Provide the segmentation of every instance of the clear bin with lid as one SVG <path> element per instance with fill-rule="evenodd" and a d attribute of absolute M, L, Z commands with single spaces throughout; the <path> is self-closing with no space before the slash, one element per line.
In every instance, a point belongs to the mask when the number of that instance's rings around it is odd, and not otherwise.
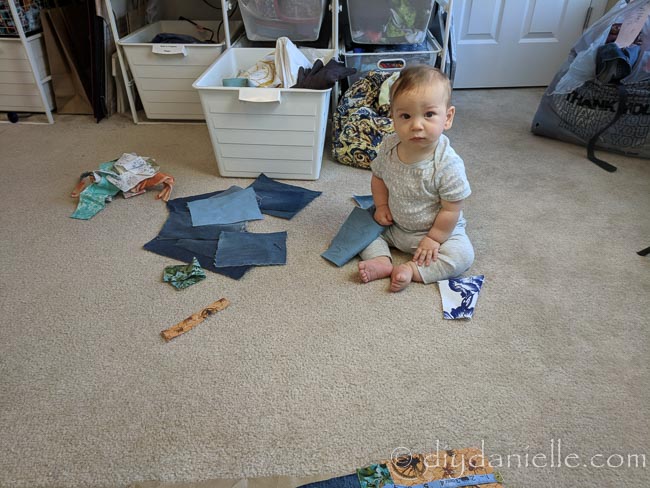
<path fill-rule="evenodd" d="M 287 37 L 293 41 L 314 41 L 318 39 L 326 7 L 326 0 L 239 0 L 239 5 L 247 39 L 254 41 L 274 41 L 279 37 Z"/>
<path fill-rule="evenodd" d="M 434 37 L 429 33 L 427 36 L 427 42 L 422 44 L 422 46 L 410 51 L 402 51 L 388 50 L 385 48 L 372 52 L 344 52 L 343 54 L 346 67 L 357 69 L 356 73 L 348 77 L 348 82 L 350 86 L 357 80 L 371 71 L 393 72 L 400 71 L 406 67 L 418 64 L 427 64 L 435 67 L 437 57 L 441 51 L 441 47 Z"/>
<path fill-rule="evenodd" d="M 347 8 L 350 32 L 352 42 L 362 44 L 420 44 L 426 42 L 428 27 L 434 5 L 435 0 L 374 0 L 371 4 L 366 0 L 347 0 Z"/>

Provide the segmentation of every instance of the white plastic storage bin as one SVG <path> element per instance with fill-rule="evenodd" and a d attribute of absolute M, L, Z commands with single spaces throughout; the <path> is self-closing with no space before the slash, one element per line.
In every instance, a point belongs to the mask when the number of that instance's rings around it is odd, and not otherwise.
<path fill-rule="evenodd" d="M 235 48 L 229 49 L 198 78 L 193 85 L 199 93 L 215 154 L 220 175 L 226 177 L 257 177 L 261 172 L 272 178 L 312 180 L 318 179 L 320 174 L 327 122 L 331 89 L 317 90 L 294 88 L 254 88 L 222 87 L 222 79 L 235 77 L 242 70 L 250 67 L 269 53 L 269 48 Z M 333 50 L 317 50 L 318 54 L 323 56 L 325 64 L 333 55 Z"/>
<path fill-rule="evenodd" d="M 350 85 L 370 71 L 379 71 L 390 72 L 399 71 L 405 67 L 417 64 L 426 64 L 435 66 L 437 57 L 441 50 L 441 47 L 434 37 L 428 34 L 427 49 L 415 51 L 393 51 L 371 52 L 356 53 L 351 51 L 343 53 L 346 67 L 358 69 L 356 73 L 348 77 L 348 82 Z"/>
<path fill-rule="evenodd" d="M 351 38 L 354 43 L 367 44 L 419 44 L 425 41 L 427 37 L 428 26 L 433 9 L 435 0 L 374 0 L 370 2 L 366 0 L 347 0 L 348 18 Z"/>
<path fill-rule="evenodd" d="M 168 33 L 189 35 L 201 40 L 209 40 L 212 34 L 208 31 L 200 31 L 188 21 L 159 21 L 142 28 L 117 41 L 122 46 L 135 81 L 146 115 L 150 119 L 204 119 L 198 93 L 191 87 L 194 81 L 223 51 L 225 43 L 201 44 L 155 44 L 150 41 L 159 33 Z M 219 27 L 220 21 L 195 21 L 200 25 L 212 30 L 215 34 L 219 31 L 224 32 Z"/>
<path fill-rule="evenodd" d="M 15 112 L 49 112 L 55 107 L 52 85 L 49 76 L 49 71 L 43 38 L 40 33 L 28 37 L 24 46 L 20 38 L 0 38 L 0 111 Z M 27 50 L 31 52 L 37 68 L 37 73 L 33 73 L 28 57 Z M 45 106 L 41 97 L 38 84 L 42 85 L 45 95 L 47 106 Z"/>
<path fill-rule="evenodd" d="M 274 41 L 279 37 L 287 37 L 293 41 L 313 41 L 318 39 L 326 7 L 326 0 L 239 0 L 239 4 L 247 38 L 254 41 Z"/>

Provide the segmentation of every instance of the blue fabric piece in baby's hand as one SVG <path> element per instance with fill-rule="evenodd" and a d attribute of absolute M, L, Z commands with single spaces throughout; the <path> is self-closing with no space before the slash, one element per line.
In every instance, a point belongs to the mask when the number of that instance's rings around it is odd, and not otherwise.
<path fill-rule="evenodd" d="M 374 205 L 374 201 L 372 195 L 353 195 L 353 198 L 356 202 L 362 209 L 366 209 Z"/>
<path fill-rule="evenodd" d="M 345 264 L 358 254 L 383 233 L 385 228 L 376 222 L 373 217 L 375 209 L 374 205 L 366 210 L 359 207 L 355 207 L 342 225 L 326 251 L 321 256 L 340 267 Z"/>

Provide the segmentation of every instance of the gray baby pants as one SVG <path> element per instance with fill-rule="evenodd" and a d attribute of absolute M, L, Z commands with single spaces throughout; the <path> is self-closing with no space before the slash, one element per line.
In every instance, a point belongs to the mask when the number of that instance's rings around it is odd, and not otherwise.
<path fill-rule="evenodd" d="M 437 260 L 431 262 L 430 266 L 416 266 L 424 283 L 431 283 L 456 277 L 469 269 L 474 260 L 474 252 L 473 247 L 465 232 L 465 223 L 461 222 L 456 227 L 449 238 L 440 247 Z M 396 225 L 392 225 L 385 230 L 383 234 L 366 247 L 360 254 L 361 260 L 367 260 L 382 256 L 386 256 L 392 259 L 390 251 L 391 246 L 412 255 L 417 248 L 422 238 L 426 235 L 428 231 L 414 232 L 406 231 Z"/>

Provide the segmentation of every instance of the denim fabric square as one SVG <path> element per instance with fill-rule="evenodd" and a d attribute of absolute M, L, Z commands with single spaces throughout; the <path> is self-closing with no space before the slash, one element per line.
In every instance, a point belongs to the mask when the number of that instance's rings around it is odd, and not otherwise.
<path fill-rule="evenodd" d="M 353 195 L 353 199 L 356 201 L 360 208 L 365 209 L 370 208 L 374 203 L 373 196 L 371 195 L 363 195 L 361 196 L 357 195 Z"/>
<path fill-rule="evenodd" d="M 181 209 L 184 210 L 189 211 L 187 208 L 187 203 L 212 197 L 216 195 L 223 195 L 234 192 L 242 190 L 244 188 L 234 185 L 225 190 L 220 190 L 212 192 L 201 194 L 194 195 L 186 197 L 181 197 L 171 200 L 167 202 L 167 207 L 169 211 L 177 211 Z"/>
<path fill-rule="evenodd" d="M 381 235 L 385 228 L 376 222 L 373 217 L 375 209 L 374 205 L 366 210 L 356 206 L 342 225 L 326 251 L 320 255 L 340 267 L 345 264 L 364 249 L 380 235 Z"/>
<path fill-rule="evenodd" d="M 215 258 L 215 267 L 220 268 L 226 266 L 240 266 L 253 265 L 257 266 L 270 265 L 286 265 L 286 246 L 287 232 L 265 233 L 231 232 L 221 232 L 219 243 Z"/>
<path fill-rule="evenodd" d="M 250 269 L 250 266 L 224 267 L 216 268 L 214 264 L 214 260 L 218 244 L 218 239 L 209 240 L 191 239 L 170 239 L 157 237 L 144 245 L 144 249 L 154 253 L 188 263 L 192 263 L 193 257 L 196 257 L 202 268 L 207 269 L 213 272 L 238 280 Z"/>
<path fill-rule="evenodd" d="M 479 294 L 484 281 L 484 275 L 472 276 L 439 281 L 438 283 L 441 295 L 443 308 L 443 319 L 471 319 L 474 313 L 478 299 Z"/>
<path fill-rule="evenodd" d="M 246 222 L 242 222 L 231 224 L 220 225 L 218 224 L 193 227 L 191 219 L 191 215 L 187 207 L 187 203 L 191 201 L 204 199 L 220 194 L 224 195 L 236 191 L 242 190 L 242 188 L 237 186 L 232 186 L 228 190 L 174 199 L 167 202 L 167 207 L 169 211 L 169 215 L 157 237 L 166 238 L 174 238 L 179 239 L 183 238 L 194 239 L 218 239 L 219 234 L 223 231 L 230 231 L 237 232 L 246 230 Z"/>
<path fill-rule="evenodd" d="M 259 208 L 255 192 L 252 188 L 247 188 L 242 190 L 224 194 L 216 195 L 212 197 L 200 200 L 195 200 L 187 203 L 191 215 L 193 227 L 199 226 L 219 224 L 230 224 L 244 221 L 255 220 L 262 220 L 263 216 Z"/>
<path fill-rule="evenodd" d="M 315 191 L 300 187 L 279 182 L 269 178 L 262 173 L 248 188 L 253 188 L 257 196 L 259 207 L 262 213 L 286 219 L 290 219 L 294 216 L 316 198 L 323 193 L 319 191 Z"/>
<path fill-rule="evenodd" d="M 296 488 L 360 488 L 359 478 L 357 474 L 349 474 L 351 475 L 342 476 L 307 484 L 301 486 Z"/>

